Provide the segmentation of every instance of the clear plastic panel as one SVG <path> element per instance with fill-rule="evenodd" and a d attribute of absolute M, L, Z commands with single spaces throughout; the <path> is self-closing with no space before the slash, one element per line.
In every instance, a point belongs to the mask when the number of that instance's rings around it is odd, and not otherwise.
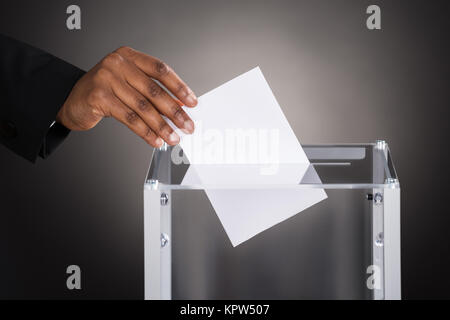
<path fill-rule="evenodd" d="M 204 192 L 200 190 L 176 190 L 171 192 L 172 206 L 172 299 L 374 299 L 374 291 L 367 288 L 367 267 L 373 264 L 372 219 L 372 204 L 365 196 L 373 191 L 360 189 L 346 190 L 327 190 L 328 199 L 316 205 L 244 243 L 233 248 Z"/>
<path fill-rule="evenodd" d="M 400 187 L 388 146 L 383 140 L 372 144 L 303 145 L 310 164 L 306 165 L 292 163 L 278 164 L 275 171 L 266 165 L 194 165 L 173 161 L 173 152 L 180 152 L 168 146 L 155 150 L 144 188 L 145 206 L 145 253 L 146 297 L 152 299 L 299 299 L 397 299 L 401 297 L 400 282 Z M 269 192 L 276 204 L 281 199 L 277 196 L 283 189 L 298 188 L 326 188 L 327 199 L 268 229 L 236 247 L 232 246 L 206 193 L 209 189 L 247 191 L 262 188 Z M 376 272 L 380 284 L 372 288 L 369 281 Z M 198 171 L 207 172 L 201 178 L 191 174 Z M 238 203 L 249 200 L 239 197 Z"/>
<path fill-rule="evenodd" d="M 382 188 L 397 178 L 395 170 L 393 166 L 389 149 L 385 143 L 375 143 L 373 144 L 346 144 L 324 145 L 304 145 L 304 150 L 310 161 L 310 165 L 306 167 L 302 164 L 295 164 L 289 163 L 254 165 L 256 164 L 208 164 L 194 165 L 188 164 L 186 160 L 181 163 L 172 162 L 174 152 L 181 152 L 166 146 L 155 151 L 147 179 L 146 184 L 158 183 L 158 188 L 169 189 L 222 189 L 249 188 L 254 189 L 271 187 L 272 188 L 322 188 L 326 189 L 353 188 Z M 193 179 L 188 177 L 193 171 L 210 172 L 209 178 Z"/>

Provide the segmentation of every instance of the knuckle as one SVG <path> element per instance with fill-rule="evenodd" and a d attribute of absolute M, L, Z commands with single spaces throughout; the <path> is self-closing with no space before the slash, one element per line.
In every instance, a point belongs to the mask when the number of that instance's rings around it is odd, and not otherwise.
<path fill-rule="evenodd" d="M 181 83 L 179 83 L 177 87 L 177 90 L 176 90 L 179 95 L 183 97 L 187 97 L 190 93 L 190 91 L 186 85 Z"/>
<path fill-rule="evenodd" d="M 103 64 L 106 66 L 112 66 L 114 67 L 120 65 L 124 60 L 122 56 L 118 53 L 117 52 L 113 52 L 109 54 L 103 59 Z"/>
<path fill-rule="evenodd" d="M 142 112 L 148 111 L 149 107 L 150 109 L 150 105 L 149 103 L 146 99 L 140 98 L 137 101 L 137 106 L 139 110 L 144 111 Z"/>
<path fill-rule="evenodd" d="M 171 128 L 170 127 L 165 121 L 161 121 L 158 126 L 158 133 L 163 133 L 167 132 L 169 133 L 171 132 Z"/>
<path fill-rule="evenodd" d="M 162 89 L 156 82 L 152 81 L 149 86 L 149 92 L 150 96 L 154 98 L 158 96 L 162 93 Z"/>
<path fill-rule="evenodd" d="M 100 88 L 93 88 L 89 93 L 87 97 L 87 101 L 89 105 L 97 105 L 101 103 L 106 98 L 106 94 L 104 90 Z"/>
<path fill-rule="evenodd" d="M 158 59 L 155 62 L 155 69 L 157 74 L 161 76 L 163 76 L 167 75 L 170 71 L 170 67 L 164 62 Z"/>
<path fill-rule="evenodd" d="M 171 108 L 171 113 L 174 118 L 184 118 L 184 113 L 183 109 L 179 106 L 177 105 L 179 104 L 174 104 Z"/>
<path fill-rule="evenodd" d="M 145 137 L 148 138 L 152 138 L 156 137 L 156 135 L 151 128 L 147 127 L 147 128 L 145 132 Z"/>
<path fill-rule="evenodd" d="M 129 56 L 133 54 L 134 53 L 134 49 L 130 48 L 132 47 L 126 46 L 122 46 L 115 51 L 116 52 L 120 54 L 125 56 Z"/>
<path fill-rule="evenodd" d="M 104 80 L 109 79 L 112 77 L 112 74 L 108 69 L 104 68 L 99 68 L 96 73 L 96 77 L 100 80 Z"/>
<path fill-rule="evenodd" d="M 137 113 L 133 111 L 130 111 L 126 113 L 125 118 L 126 116 L 126 121 L 130 124 L 136 124 L 137 121 L 139 117 Z"/>

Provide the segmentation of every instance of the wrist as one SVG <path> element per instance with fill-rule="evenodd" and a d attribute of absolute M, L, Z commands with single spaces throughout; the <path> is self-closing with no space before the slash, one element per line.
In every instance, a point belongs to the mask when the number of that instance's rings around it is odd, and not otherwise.
<path fill-rule="evenodd" d="M 63 117 L 64 111 L 64 105 L 59 111 L 57 114 L 55 118 L 55 122 L 60 124 L 63 125 L 64 125 L 64 119 L 63 121 L 64 115 Z"/>

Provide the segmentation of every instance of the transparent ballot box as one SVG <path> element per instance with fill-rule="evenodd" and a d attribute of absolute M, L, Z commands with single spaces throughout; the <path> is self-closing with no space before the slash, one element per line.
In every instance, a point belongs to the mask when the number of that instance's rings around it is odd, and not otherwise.
<path fill-rule="evenodd" d="M 400 187 L 387 143 L 382 140 L 374 143 L 357 144 L 303 145 L 304 150 L 311 164 L 301 180 L 295 183 L 280 182 L 252 184 L 239 179 L 186 185 L 184 178 L 191 164 L 172 162 L 173 148 L 165 146 L 154 151 L 144 187 L 145 299 L 401 299 L 400 248 Z M 228 237 L 204 190 L 232 190 L 236 192 L 262 189 L 271 191 L 273 205 L 282 205 L 277 201 L 289 201 L 278 196 L 282 192 L 292 190 L 305 190 L 319 188 L 326 192 L 327 198 L 234 247 Z M 236 206 L 252 200 L 236 196 Z M 320 179 L 313 179 L 309 172 L 314 172 Z M 230 169 L 247 170 L 253 170 L 245 167 Z M 230 170 L 218 167 L 212 170 Z"/>

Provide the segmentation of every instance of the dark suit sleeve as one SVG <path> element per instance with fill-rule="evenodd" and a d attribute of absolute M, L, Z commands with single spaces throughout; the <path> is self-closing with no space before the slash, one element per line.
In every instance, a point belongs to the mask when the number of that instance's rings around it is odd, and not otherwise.
<path fill-rule="evenodd" d="M 38 154 L 45 159 L 67 135 L 70 131 L 58 124 L 52 125 L 59 110 L 68 96 L 75 83 L 83 76 L 84 72 L 76 67 L 43 51 L 0 34 L 0 143 L 21 156 L 35 163 Z"/>

